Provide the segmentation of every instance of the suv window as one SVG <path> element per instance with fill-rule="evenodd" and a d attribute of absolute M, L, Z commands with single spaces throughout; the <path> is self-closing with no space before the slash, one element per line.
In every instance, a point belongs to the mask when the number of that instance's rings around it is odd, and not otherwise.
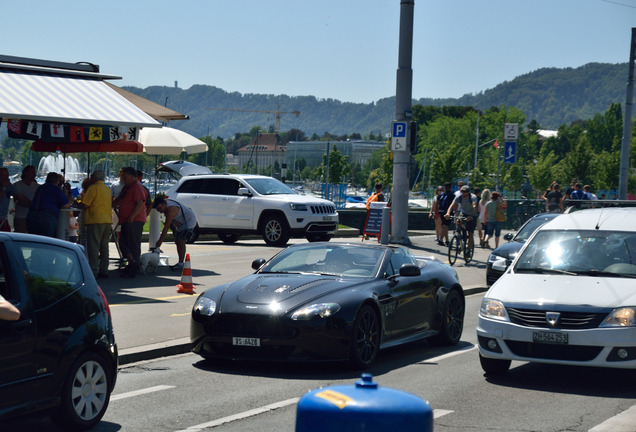
<path fill-rule="evenodd" d="M 234 179 L 226 178 L 221 178 L 219 179 L 194 179 L 186 181 L 178 188 L 178 193 L 204 194 L 213 195 L 237 195 L 239 188 L 243 186 L 240 182 Z"/>
<path fill-rule="evenodd" d="M 73 250 L 36 243 L 23 242 L 16 244 L 25 262 L 27 287 L 38 309 L 48 306 L 65 297 L 81 286 L 83 282 L 83 276 L 78 258 Z"/>

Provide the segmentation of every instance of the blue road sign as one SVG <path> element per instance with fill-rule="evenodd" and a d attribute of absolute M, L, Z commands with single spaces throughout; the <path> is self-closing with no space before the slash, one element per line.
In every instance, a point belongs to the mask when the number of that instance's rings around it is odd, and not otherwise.
<path fill-rule="evenodd" d="M 392 124 L 392 136 L 391 147 L 392 151 L 407 151 L 407 122 L 394 121 Z"/>
<path fill-rule="evenodd" d="M 512 164 L 516 163 L 516 145 L 517 145 L 516 141 L 507 141 L 505 142 L 504 153 L 504 163 Z"/>

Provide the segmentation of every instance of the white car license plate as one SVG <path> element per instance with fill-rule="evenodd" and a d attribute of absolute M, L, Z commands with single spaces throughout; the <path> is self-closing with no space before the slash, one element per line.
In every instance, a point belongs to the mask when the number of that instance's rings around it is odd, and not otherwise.
<path fill-rule="evenodd" d="M 259 347 L 260 345 L 260 340 L 261 339 L 257 338 L 234 337 L 233 338 L 233 345 L 236 346 L 248 346 Z"/>
<path fill-rule="evenodd" d="M 323 220 L 326 221 L 331 221 L 332 219 L 332 217 L 330 216 L 323 216 Z"/>
<path fill-rule="evenodd" d="M 539 343 L 560 344 L 568 344 L 568 333 L 548 332 L 533 332 L 533 342 Z"/>

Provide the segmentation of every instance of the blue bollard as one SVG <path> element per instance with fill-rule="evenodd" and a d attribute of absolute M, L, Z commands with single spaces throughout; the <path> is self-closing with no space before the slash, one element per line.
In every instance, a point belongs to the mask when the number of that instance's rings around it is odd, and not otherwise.
<path fill-rule="evenodd" d="M 355 386 L 346 385 L 329 387 L 313 390 L 302 397 L 297 405 L 296 432 L 315 432 L 336 431 L 359 432 L 385 432 L 391 430 L 398 430 L 402 432 L 426 432 L 433 431 L 433 411 L 429 404 L 421 398 L 406 392 L 389 388 L 380 388 L 377 383 L 373 382 L 371 374 L 362 374 L 362 379 L 355 382 Z"/>

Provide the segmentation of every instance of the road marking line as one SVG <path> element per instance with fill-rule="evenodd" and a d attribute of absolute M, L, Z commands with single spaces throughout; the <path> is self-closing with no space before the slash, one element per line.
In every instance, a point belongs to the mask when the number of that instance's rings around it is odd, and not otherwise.
<path fill-rule="evenodd" d="M 160 386 L 156 386 L 129 392 L 111 396 L 110 401 L 114 401 L 118 400 L 137 396 L 141 395 L 155 392 L 170 389 L 176 386 L 158 385 Z"/>
<path fill-rule="evenodd" d="M 435 419 L 436 419 L 445 415 L 447 415 L 452 413 L 455 411 L 451 410 L 436 409 L 432 411 Z"/>
<path fill-rule="evenodd" d="M 636 404 L 628 409 L 608 419 L 602 423 L 590 429 L 590 432 L 603 432 L 607 431 L 618 432 L 630 432 L 634 431 L 634 425 L 636 421 Z"/>
<path fill-rule="evenodd" d="M 196 432 L 208 428 L 215 427 L 220 425 L 254 416 L 290 405 L 296 404 L 301 399 L 297 397 L 278 402 L 258 408 L 222 418 L 209 422 L 189 427 L 177 432 Z"/>
<path fill-rule="evenodd" d="M 150 303 L 156 301 L 163 301 L 176 299 L 183 298 L 190 298 L 193 296 L 191 295 L 180 295 L 178 296 L 174 296 L 155 298 L 150 298 L 142 300 L 138 300 L 127 302 L 115 304 L 111 304 L 108 306 L 112 307 L 128 305 L 133 304 Z"/>
<path fill-rule="evenodd" d="M 470 352 L 477 349 L 477 345 L 471 345 L 465 348 L 445 354 L 429 359 L 417 363 L 420 364 L 437 363 L 442 360 L 458 355 Z"/>
<path fill-rule="evenodd" d="M 176 313 L 169 315 L 172 317 L 187 316 L 191 315 L 191 312 L 186 312 L 188 313 L 182 313 L 178 314 Z"/>

